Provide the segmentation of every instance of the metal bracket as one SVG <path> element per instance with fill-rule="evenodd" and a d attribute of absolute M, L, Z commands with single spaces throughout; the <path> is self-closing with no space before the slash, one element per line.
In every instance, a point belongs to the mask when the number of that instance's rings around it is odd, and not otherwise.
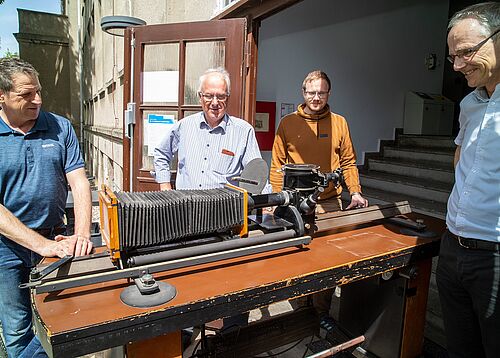
<path fill-rule="evenodd" d="M 252 59 L 252 55 L 251 51 L 252 45 L 252 41 L 248 39 L 247 39 L 245 43 L 244 58 L 245 68 L 250 68 L 251 63 Z"/>
<path fill-rule="evenodd" d="M 135 118 L 135 114 L 136 104 L 133 102 L 131 102 L 127 104 L 127 108 L 124 113 L 124 118 L 126 130 L 125 133 L 126 137 L 130 139 L 132 136 L 133 131 L 132 133 L 131 127 L 136 124 Z"/>
<path fill-rule="evenodd" d="M 136 285 L 138 289 L 141 294 L 150 294 L 160 291 L 159 287 L 154 278 L 151 274 L 147 273 L 146 273 L 141 276 L 141 277 L 134 279 Z"/>
<path fill-rule="evenodd" d="M 73 255 L 66 255 L 66 256 L 53 263 L 49 265 L 41 271 L 39 271 L 37 267 L 35 267 L 31 270 L 30 275 L 30 281 L 39 281 L 46 277 L 48 275 L 62 266 L 73 259 Z M 26 283 L 21 283 L 18 288 L 27 288 L 30 286 Z"/>

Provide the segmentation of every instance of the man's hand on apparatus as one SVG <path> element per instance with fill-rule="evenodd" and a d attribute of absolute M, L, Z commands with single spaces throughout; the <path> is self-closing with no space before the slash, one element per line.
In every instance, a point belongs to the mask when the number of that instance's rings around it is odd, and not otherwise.
<path fill-rule="evenodd" d="M 73 250 L 70 254 L 76 256 L 81 256 L 90 254 L 92 250 L 93 246 L 89 236 L 75 234 L 69 236 L 59 235 L 55 237 L 56 243 L 60 244 L 67 248 L 68 244 L 73 246 Z M 59 256 L 62 257 L 64 256 Z"/>
<path fill-rule="evenodd" d="M 346 210 L 360 208 L 368 207 L 368 200 L 362 197 L 363 196 L 359 193 L 353 193 L 353 194 L 351 197 L 351 202 L 346 208 Z"/>
<path fill-rule="evenodd" d="M 167 191 L 172 190 L 172 186 L 170 182 L 166 182 L 164 183 L 160 183 L 160 190 L 163 191 Z"/>
<path fill-rule="evenodd" d="M 58 240 L 51 240 L 43 238 L 42 244 L 39 250 L 35 251 L 42 256 L 47 257 L 57 257 L 62 258 L 68 255 L 73 255 L 75 248 L 76 243 L 76 239 L 66 238 L 68 239 L 61 239 L 66 237 L 60 236 L 58 237 L 63 237 Z"/>

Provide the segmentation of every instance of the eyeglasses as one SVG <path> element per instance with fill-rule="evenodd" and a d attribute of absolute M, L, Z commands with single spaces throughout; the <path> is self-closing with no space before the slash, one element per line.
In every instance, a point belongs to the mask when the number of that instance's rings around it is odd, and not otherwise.
<path fill-rule="evenodd" d="M 320 91 L 305 91 L 304 89 L 304 93 L 307 98 L 313 98 L 316 96 L 317 96 L 321 99 L 327 98 L 328 92 Z"/>
<path fill-rule="evenodd" d="M 215 98 L 220 102 L 224 102 L 228 99 L 229 95 L 227 94 L 217 94 L 205 93 L 199 92 L 199 96 L 205 100 L 206 102 L 210 102 Z"/>
<path fill-rule="evenodd" d="M 461 58 L 465 61 L 469 61 L 473 56 L 489 39 L 493 38 L 496 34 L 500 32 L 500 28 L 495 31 L 488 37 L 476 45 L 470 48 L 457 51 L 456 55 L 451 55 L 447 56 L 447 60 L 451 63 L 454 64 L 456 58 Z"/>

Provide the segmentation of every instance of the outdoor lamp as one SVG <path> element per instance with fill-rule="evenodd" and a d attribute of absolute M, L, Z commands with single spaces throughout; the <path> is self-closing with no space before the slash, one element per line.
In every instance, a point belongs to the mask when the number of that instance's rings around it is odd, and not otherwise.
<path fill-rule="evenodd" d="M 127 16 L 105 16 L 101 18 L 101 29 L 111 35 L 123 37 L 125 28 L 132 26 L 145 25 L 147 23 L 143 20 L 138 18 Z"/>

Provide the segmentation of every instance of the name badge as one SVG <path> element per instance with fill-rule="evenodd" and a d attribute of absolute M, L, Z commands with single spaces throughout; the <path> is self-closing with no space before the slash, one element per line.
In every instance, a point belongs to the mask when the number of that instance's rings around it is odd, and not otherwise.
<path fill-rule="evenodd" d="M 225 155 L 234 156 L 236 155 L 233 152 L 226 149 L 222 149 L 221 153 Z"/>

